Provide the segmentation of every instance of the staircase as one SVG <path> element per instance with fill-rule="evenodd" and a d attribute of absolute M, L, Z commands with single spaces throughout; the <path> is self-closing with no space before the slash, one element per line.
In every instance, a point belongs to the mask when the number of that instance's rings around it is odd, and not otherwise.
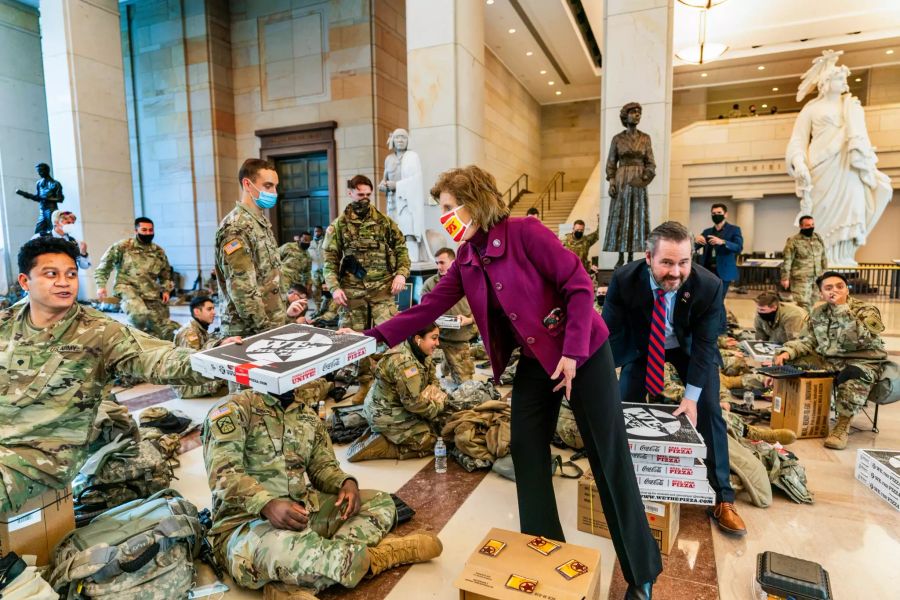
<path fill-rule="evenodd" d="M 549 208 L 545 207 L 542 222 L 555 233 L 558 233 L 558 226 L 566 222 L 580 196 L 581 191 L 566 191 L 557 193 L 556 198 Z M 539 199 L 539 194 L 530 192 L 522 195 L 518 201 L 514 205 L 511 211 L 511 216 L 524 217 L 528 208 L 535 206 Z M 540 210 L 540 205 L 536 207 Z"/>

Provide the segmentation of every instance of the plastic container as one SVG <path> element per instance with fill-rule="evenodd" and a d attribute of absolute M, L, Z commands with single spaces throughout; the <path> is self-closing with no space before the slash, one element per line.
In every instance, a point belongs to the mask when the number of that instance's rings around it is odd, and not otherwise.
<path fill-rule="evenodd" d="M 744 406 L 749 409 L 752 409 L 754 406 L 753 401 L 754 403 L 754 393 L 748 389 L 743 392 L 743 398 Z"/>
<path fill-rule="evenodd" d="M 323 420 L 325 420 L 326 416 L 326 407 L 325 402 L 324 400 L 320 400 L 318 404 L 318 417 Z"/>
<path fill-rule="evenodd" d="M 434 450 L 435 460 L 435 471 L 438 473 L 447 473 L 447 448 L 442 437 L 438 437 Z"/>

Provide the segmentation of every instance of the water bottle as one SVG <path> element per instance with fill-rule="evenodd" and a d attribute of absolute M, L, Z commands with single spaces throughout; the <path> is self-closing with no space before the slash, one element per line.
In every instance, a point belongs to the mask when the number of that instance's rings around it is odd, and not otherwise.
<path fill-rule="evenodd" d="M 320 400 L 318 404 L 318 417 L 323 420 L 325 420 L 326 416 L 326 407 L 325 402 L 324 400 Z"/>
<path fill-rule="evenodd" d="M 755 406 L 753 405 L 754 397 L 754 393 L 748 389 L 743 392 L 743 400 L 744 404 L 747 409 L 751 409 Z"/>
<path fill-rule="evenodd" d="M 447 469 L 447 448 L 442 437 L 438 437 L 434 450 L 435 460 L 435 471 L 438 473 L 446 473 Z"/>

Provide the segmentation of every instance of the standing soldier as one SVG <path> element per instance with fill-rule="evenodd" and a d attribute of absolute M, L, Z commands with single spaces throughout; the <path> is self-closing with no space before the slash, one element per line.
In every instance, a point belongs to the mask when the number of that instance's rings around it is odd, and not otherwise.
<path fill-rule="evenodd" d="M 590 249 L 599 239 L 599 229 L 592 233 L 585 236 L 585 225 L 584 221 L 579 219 L 574 222 L 572 232 L 566 235 L 563 241 L 563 245 L 578 256 L 587 272 L 590 273 L 592 269 L 589 253 Z"/>
<path fill-rule="evenodd" d="M 445 361 L 442 370 L 442 375 L 449 378 L 454 384 L 458 385 L 471 379 L 474 374 L 474 364 L 471 354 L 469 342 L 475 336 L 474 319 L 467 300 L 463 297 L 447 314 L 457 318 L 460 324 L 460 329 L 441 328 L 439 338 Z M 436 262 L 438 273 L 430 278 L 423 284 L 422 295 L 429 293 L 447 272 L 455 260 L 455 252 L 449 248 L 441 248 L 436 254 Z"/>
<path fill-rule="evenodd" d="M 191 300 L 190 305 L 192 319 L 178 330 L 175 335 L 175 346 L 189 348 L 195 351 L 207 350 L 221 344 L 221 339 L 211 336 L 208 330 L 215 318 L 215 303 L 207 296 L 199 296 Z M 181 398 L 194 398 L 219 394 L 227 389 L 226 383 L 222 380 L 213 380 L 208 383 L 196 386 L 173 386 Z"/>
<path fill-rule="evenodd" d="M 815 280 L 828 269 L 827 258 L 823 239 L 814 232 L 814 220 L 812 216 L 806 215 L 800 218 L 800 232 L 787 239 L 783 253 L 784 259 L 781 269 L 781 286 L 786 289 L 790 288 L 793 300 L 799 306 L 810 312 L 819 295 Z"/>
<path fill-rule="evenodd" d="M 103 301 L 108 295 L 106 284 L 112 271 L 117 270 L 113 295 L 121 299 L 123 309 L 133 327 L 165 340 L 170 340 L 179 325 L 169 319 L 168 301 L 174 286 L 171 276 L 172 270 L 165 251 L 153 242 L 154 234 L 154 222 L 146 217 L 138 217 L 135 221 L 135 237 L 122 240 L 114 244 L 104 253 L 94 274 L 98 298 Z"/>
<path fill-rule="evenodd" d="M 325 285 L 331 290 L 334 300 L 341 308 L 339 326 L 361 331 L 382 323 L 398 312 L 393 296 L 403 290 L 410 271 L 410 262 L 404 236 L 397 224 L 369 203 L 373 188 L 371 180 L 362 175 L 357 175 L 348 181 L 348 191 L 351 201 L 343 213 L 328 227 L 323 246 L 323 265 Z M 361 362 L 359 376 L 360 390 L 353 398 L 354 403 L 361 404 L 372 382 L 372 359 Z"/>
<path fill-rule="evenodd" d="M 283 275 L 284 283 L 288 285 L 300 284 L 308 295 L 312 282 L 312 257 L 309 251 L 311 244 L 311 234 L 307 230 L 300 234 L 299 239 L 282 245 L 278 250 L 283 267 Z"/>
<path fill-rule="evenodd" d="M 322 287 L 324 282 L 323 275 L 323 254 L 324 230 L 321 225 L 316 225 L 313 231 L 313 235 L 309 252 L 312 259 L 312 264 L 311 266 L 313 285 L 312 295 L 317 304 L 321 302 L 322 292 Z"/>

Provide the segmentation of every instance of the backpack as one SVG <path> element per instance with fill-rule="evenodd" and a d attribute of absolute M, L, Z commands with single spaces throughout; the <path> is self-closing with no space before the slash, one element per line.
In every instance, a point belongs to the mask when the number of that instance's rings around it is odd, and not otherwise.
<path fill-rule="evenodd" d="M 62 598 L 70 600 L 85 600 L 91 598 L 106 600 L 145 600 L 185 598 L 194 581 L 194 560 L 199 554 L 204 534 L 196 507 L 174 490 L 165 489 L 148 498 L 135 500 L 102 513 L 89 524 L 68 534 L 56 547 L 49 581 Z"/>

